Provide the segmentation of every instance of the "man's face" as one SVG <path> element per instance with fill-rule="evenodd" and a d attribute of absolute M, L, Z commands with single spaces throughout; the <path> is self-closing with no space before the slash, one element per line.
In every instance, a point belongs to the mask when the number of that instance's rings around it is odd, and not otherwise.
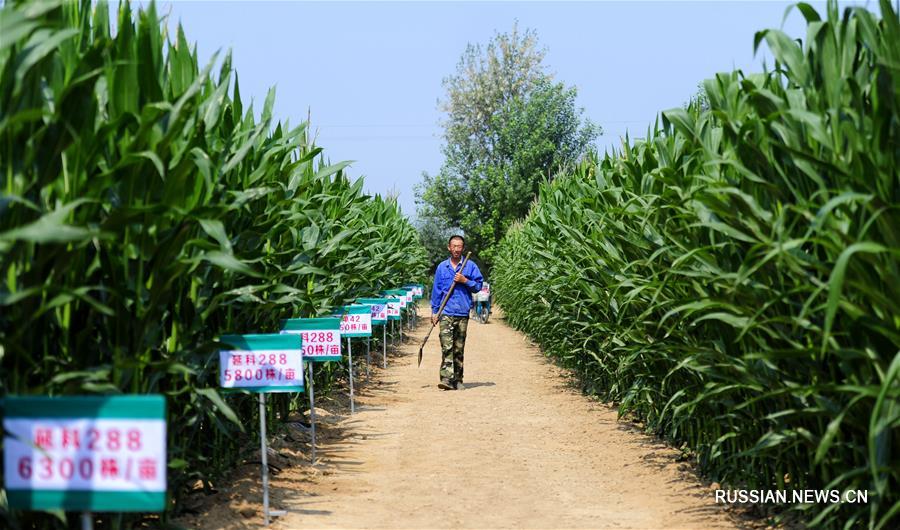
<path fill-rule="evenodd" d="M 448 250 L 454 260 L 458 260 L 460 258 L 463 251 L 464 247 L 462 240 L 458 239 L 454 239 L 449 242 L 448 246 Z"/>

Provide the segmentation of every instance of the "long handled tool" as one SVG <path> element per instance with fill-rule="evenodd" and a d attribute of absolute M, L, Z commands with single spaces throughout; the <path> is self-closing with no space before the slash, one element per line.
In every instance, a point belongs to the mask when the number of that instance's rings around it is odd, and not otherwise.
<path fill-rule="evenodd" d="M 424 347 L 432 331 L 439 321 L 444 308 L 450 297 L 457 283 L 454 280 L 444 297 L 436 315 L 437 319 L 433 323 L 421 345 L 418 354 L 418 366 L 420 366 L 422 360 Z M 468 252 L 462 262 L 456 273 L 462 272 L 472 252 Z"/>

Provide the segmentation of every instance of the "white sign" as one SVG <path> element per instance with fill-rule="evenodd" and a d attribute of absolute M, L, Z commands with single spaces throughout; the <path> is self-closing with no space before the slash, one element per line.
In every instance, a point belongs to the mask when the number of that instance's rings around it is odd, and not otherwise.
<path fill-rule="evenodd" d="M 314 359 L 318 357 L 341 357 L 341 336 L 338 330 L 305 330 L 301 331 L 286 331 L 289 333 L 300 334 L 302 338 L 302 349 L 304 357 Z"/>
<path fill-rule="evenodd" d="M 84 418 L 70 419 L 8 418 L 3 421 L 6 432 L 4 452 L 6 489 L 49 490 L 95 490 L 126 492 L 166 492 L 166 427 L 163 419 Z"/>
<path fill-rule="evenodd" d="M 226 388 L 262 387 L 271 386 L 279 387 L 294 386 L 303 387 L 302 353 L 298 350 L 220 350 L 220 386 Z"/>
<path fill-rule="evenodd" d="M 388 315 L 388 308 L 386 304 L 371 304 L 371 318 L 374 320 L 386 320 Z"/>
<path fill-rule="evenodd" d="M 399 317 L 401 313 L 401 302 L 388 302 L 387 316 Z"/>
<path fill-rule="evenodd" d="M 372 317 L 370 312 L 367 312 L 359 314 L 347 314 L 343 315 L 340 326 L 341 335 L 367 334 L 371 334 L 372 330 Z"/>

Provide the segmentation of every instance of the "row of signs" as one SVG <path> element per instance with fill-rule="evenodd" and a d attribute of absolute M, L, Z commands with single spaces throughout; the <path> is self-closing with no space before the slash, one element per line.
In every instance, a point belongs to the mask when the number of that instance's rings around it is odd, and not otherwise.
<path fill-rule="evenodd" d="M 69 396 L 63 398 L 33 397 L 8 397 L 0 402 L 4 431 L 4 478 L 9 506 L 14 508 L 107 511 L 164 511 L 166 495 L 166 403 L 161 395 Z M 258 392 L 302 392 L 304 388 L 303 360 L 318 362 L 341 360 L 341 339 L 348 337 L 370 337 L 374 326 L 400 319 L 400 311 L 422 294 L 422 286 L 408 286 L 403 289 L 383 292 L 384 298 L 362 298 L 333 317 L 290 319 L 283 321 L 281 334 L 239 335 L 222 336 L 219 340 L 233 349 L 220 351 L 220 384 L 222 388 Z"/>

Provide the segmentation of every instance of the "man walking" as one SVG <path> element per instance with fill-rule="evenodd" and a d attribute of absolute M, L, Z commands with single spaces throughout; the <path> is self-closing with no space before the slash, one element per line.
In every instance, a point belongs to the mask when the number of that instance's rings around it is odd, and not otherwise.
<path fill-rule="evenodd" d="M 442 300 L 453 284 L 457 283 L 444 308 L 440 322 L 440 338 L 442 353 L 439 388 L 446 390 L 463 389 L 463 358 L 468 318 L 472 305 L 472 294 L 480 291 L 483 281 L 482 275 L 476 264 L 470 260 L 466 264 L 464 270 L 459 270 L 465 245 L 464 237 L 456 235 L 451 237 L 448 242 L 449 258 L 438 265 L 436 270 L 431 298 L 432 310 L 432 326 L 438 322 L 437 314 Z"/>

